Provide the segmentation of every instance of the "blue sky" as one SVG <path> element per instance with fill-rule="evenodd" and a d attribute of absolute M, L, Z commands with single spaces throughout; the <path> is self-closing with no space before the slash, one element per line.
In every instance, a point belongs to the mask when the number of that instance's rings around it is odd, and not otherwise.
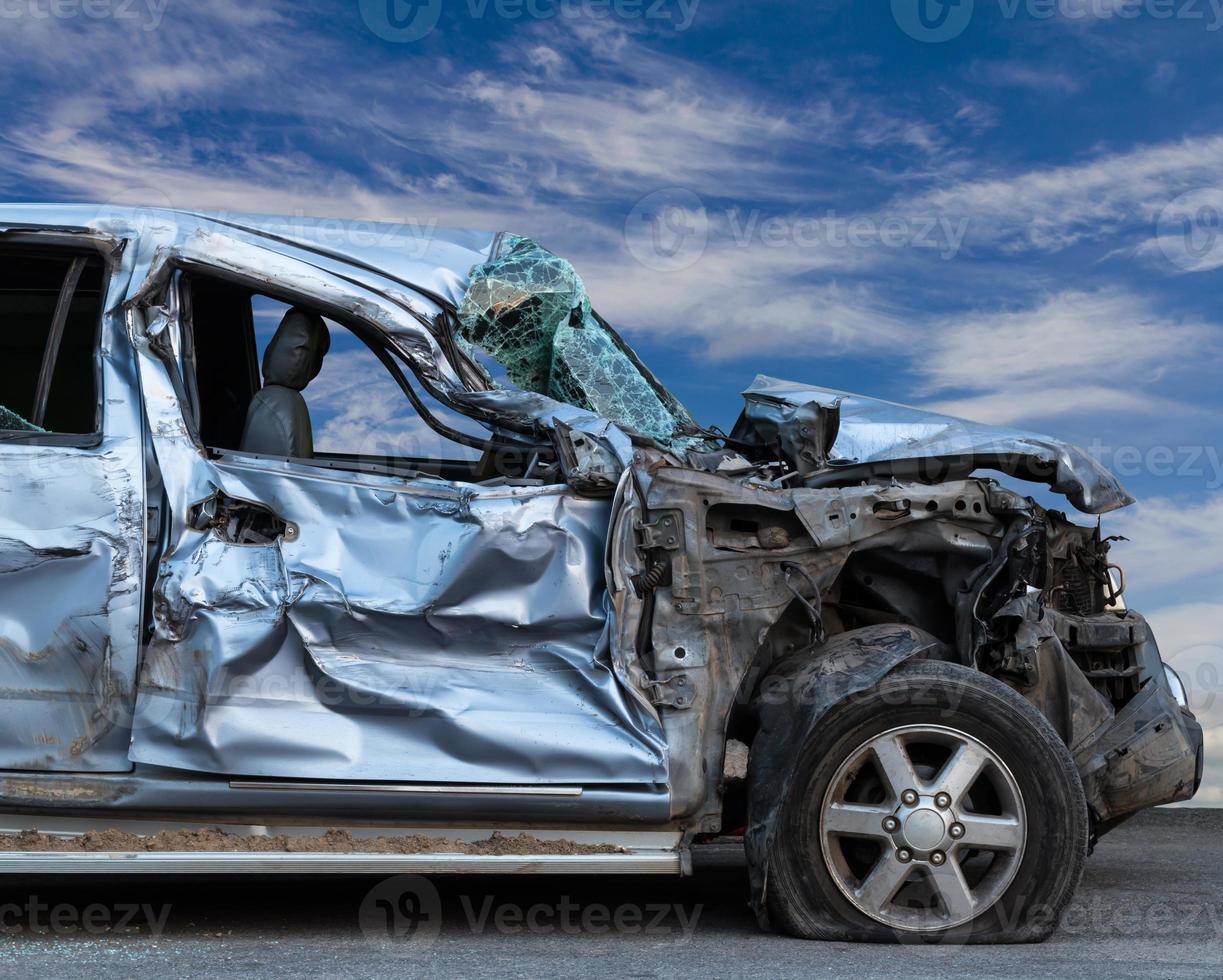
<path fill-rule="evenodd" d="M 1220 365 L 1223 355 L 1223 71 L 1223 0 L 925 0 L 751 0 L 365 0 L 253 4 L 226 0 L 6 0 L 0 7 L 0 198 L 87 201 L 370 218 L 418 226 L 501 228 L 535 237 L 575 262 L 598 306 L 702 421 L 729 426 L 740 407 L 737 394 L 759 371 L 1049 432 L 1084 445 L 1117 471 L 1142 502 L 1105 522 L 1130 573 L 1130 603 L 1152 614 L 1167 658 L 1181 668 L 1223 754 L 1223 496 Z M 1208 793 L 1223 803 L 1218 773 Z"/>

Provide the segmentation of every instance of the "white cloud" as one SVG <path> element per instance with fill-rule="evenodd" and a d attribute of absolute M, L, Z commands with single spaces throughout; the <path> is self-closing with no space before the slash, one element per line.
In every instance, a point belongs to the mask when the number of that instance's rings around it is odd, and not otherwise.
<path fill-rule="evenodd" d="M 625 250 L 623 220 L 637 199 L 657 187 L 681 184 L 715 201 L 741 194 L 782 215 L 835 199 L 844 149 L 904 148 L 908 172 L 871 174 L 874 181 L 953 182 L 937 192 L 899 197 L 867 216 L 937 214 L 971 217 L 969 236 L 1014 247 L 1059 247 L 1081 236 L 1098 235 L 1180 187 L 1223 168 L 1223 138 L 1166 145 L 1015 177 L 954 182 L 964 169 L 944 126 L 855 92 L 842 80 L 824 78 L 798 103 L 769 99 L 711 69 L 645 43 L 642 36 L 606 23 L 524 25 L 512 44 L 493 49 L 503 64 L 483 72 L 407 49 L 357 60 L 335 39 L 295 27 L 290 44 L 281 23 L 295 8 L 269 3 L 258 14 L 231 1 L 171 9 L 150 45 L 146 34 L 103 22 L 86 30 L 31 29 L 0 73 L 39 80 L 0 137 L 0 187 L 19 179 L 55 190 L 56 196 L 217 210 L 297 213 L 523 231 L 574 258 L 601 309 L 621 324 L 675 337 L 696 337 L 714 358 L 794 351 L 806 356 L 879 353 L 920 356 L 926 389 L 967 413 L 1003 421 L 1048 411 L 1031 378 L 1010 371 L 999 386 L 986 374 L 956 371 L 953 362 L 981 364 L 974 348 L 990 349 L 992 370 L 1015 353 L 974 335 L 973 324 L 914 322 L 902 305 L 861 277 L 916 254 L 879 248 L 769 247 L 734 242 L 716 225 L 704 257 L 688 271 L 663 275 L 632 262 Z M 1137 411 L 1159 404 L 1142 387 L 1108 398 L 1098 371 L 1092 378 L 1044 378 L 1079 408 Z M 991 109 L 948 93 L 951 131 L 991 125 Z M 208 132 L 209 113 L 220 102 L 232 108 L 221 141 Z M 326 64 L 326 85 L 301 86 L 299 78 Z M 141 43 L 140 59 L 114 59 L 115 47 Z M 325 163 L 341 153 L 353 160 L 348 173 Z M 179 113 L 199 113 L 184 135 Z M 1002 324 L 997 315 L 975 318 L 975 326 Z M 956 352 L 943 333 L 969 342 Z M 354 128 L 365 134 L 360 147 L 349 143 Z M 1073 342 L 1086 350 L 1086 325 Z M 915 335 L 933 347 L 910 348 Z"/>
<path fill-rule="evenodd" d="M 1098 155 L 1078 163 L 1035 169 L 1015 175 L 962 181 L 898 200 L 892 206 L 908 213 L 932 213 L 970 218 L 969 242 L 978 245 L 996 245 L 1012 251 L 1038 250 L 1054 252 L 1085 240 L 1101 240 L 1126 229 L 1134 235 L 1136 244 L 1154 233 L 1157 213 L 1178 194 L 1218 184 L 1223 178 L 1223 136 L 1190 139 Z"/>
<path fill-rule="evenodd" d="M 1080 81 L 1077 77 L 1052 65 L 1046 64 L 1031 64 L 1014 60 L 998 61 L 976 61 L 969 66 L 968 75 L 970 81 L 994 86 L 1026 88 L 1043 93 L 1055 89 L 1065 93 L 1073 93 L 1079 89 Z"/>
<path fill-rule="evenodd" d="M 1223 186 L 1216 185 L 1189 191 L 1177 196 L 1162 209 L 1154 226 L 1154 235 L 1139 246 L 1136 253 L 1163 265 L 1167 269 L 1194 273 L 1207 272 L 1223 267 Z"/>
<path fill-rule="evenodd" d="M 624 255 L 602 260 L 597 256 L 572 256 L 601 312 L 614 322 L 647 326 L 653 335 L 675 339 L 700 338 L 703 353 L 717 360 L 789 351 L 800 357 L 827 357 L 848 352 L 870 353 L 894 349 L 907 333 L 903 314 L 867 286 L 836 281 L 837 272 L 849 272 L 871 260 L 862 249 L 775 248 L 756 242 L 740 245 L 719 237 L 690 268 L 666 273 L 647 267 Z"/>
<path fill-rule="evenodd" d="M 1141 591 L 1168 590 L 1183 583 L 1189 584 L 1218 583 L 1217 592 L 1223 601 L 1223 494 L 1214 493 L 1201 502 L 1162 497 L 1148 498 L 1108 518 L 1108 533 L 1123 535 L 1130 540 L 1114 545 L 1114 552 L 1126 569 L 1130 584 Z M 1219 630 L 1216 640 L 1223 644 L 1223 630 Z"/>
<path fill-rule="evenodd" d="M 1018 310 L 981 312 L 934 323 L 915 367 L 928 392 L 965 391 L 965 396 L 941 399 L 937 404 L 938 410 L 994 422 L 1006 422 L 1078 412 L 1152 413 L 1178 410 L 1174 402 L 1152 391 L 1168 375 L 1186 367 L 1185 352 L 1194 352 L 1190 367 L 1196 369 L 1218 360 L 1217 331 L 1202 322 L 1175 319 L 1157 309 L 1149 299 L 1122 287 L 1090 291 L 1069 290 L 1047 297 L 1036 305 Z"/>
<path fill-rule="evenodd" d="M 937 154 L 947 141 L 933 125 L 830 83 L 795 104 L 759 94 L 696 62 L 657 50 L 631 31 L 607 22 L 561 20 L 522 26 L 507 43 L 485 50 L 503 63 L 485 71 L 409 49 L 357 58 L 340 38 L 274 22 L 252 25 L 250 13 L 230 3 L 174 7 L 153 36 L 118 21 L 46 23 L 20 19 L 18 43 L 0 67 L 0 76 L 28 93 L 0 135 L 0 169 L 75 196 L 119 200 L 130 188 L 156 188 L 176 206 L 267 210 L 304 209 L 382 218 L 422 212 L 446 217 L 441 223 L 504 227 L 506 217 L 527 232 L 567 231 L 576 242 L 602 220 L 587 217 L 595 207 L 627 208 L 648 191 L 677 184 L 711 195 L 750 185 L 752 199 L 809 202 L 816 194 L 823 157 L 811 154 L 812 147 L 909 147 Z M 340 176 L 325 159 L 354 154 L 382 180 Z M 207 126 L 217 104 L 227 106 L 223 142 L 212 138 Z M 289 20 L 295 13 L 287 4 L 267 4 L 260 18 Z M 114 51 L 139 46 L 141 58 L 115 58 Z M 316 78 L 324 65 L 325 84 L 301 85 L 301 77 Z M 195 111 L 191 134 L 183 132 L 182 114 Z M 410 160 L 411 172 L 393 166 L 394 159 Z M 353 130 L 365 134 L 359 146 L 350 143 Z"/>
<path fill-rule="evenodd" d="M 724 219 L 716 226 L 702 260 L 685 273 L 662 275 L 633 261 L 626 251 L 623 222 L 635 202 L 653 189 L 678 184 L 705 195 L 743 195 L 774 203 L 764 217 L 783 215 L 794 200 L 814 209 L 822 164 L 811 148 L 904 146 L 935 155 L 945 141 L 934 126 L 829 84 L 794 106 L 756 96 L 711 69 L 654 49 L 627 30 L 589 23 L 536 25 L 501 50 L 502 66 L 482 73 L 404 50 L 391 62 L 356 62 L 327 39 L 295 29 L 293 46 L 274 41 L 280 31 L 176 7 L 167 17 L 147 58 L 114 63 L 119 26 L 104 23 L 91 33 L 57 30 L 24 51 L 22 70 L 46 82 L 0 137 L 0 173 L 57 190 L 58 197 L 238 212 L 292 213 L 514 230 L 533 235 L 576 261 L 602 310 L 621 323 L 667 334 L 697 336 L 715 357 L 794 349 L 815 355 L 886 348 L 902 335 L 900 315 L 865 286 L 828 278 L 865 269 L 879 259 L 868 248 L 779 248 L 733 241 Z M 224 122 L 225 142 L 213 139 L 199 121 L 185 134 L 177 116 L 158 122 L 169 106 L 206 118 L 219 101 L 246 117 Z M 333 155 L 336 140 L 370 159 L 369 171 L 359 176 L 319 163 L 319 155 Z M 327 64 L 327 86 L 302 87 L 293 80 L 316 64 Z M 346 142 L 354 126 L 368 134 L 361 148 Z M 236 76 L 210 70 L 221 61 L 238 69 Z"/>
<path fill-rule="evenodd" d="M 363 348 L 331 352 L 325 357 L 321 373 L 303 392 L 310 409 L 315 428 L 314 441 L 316 451 L 364 455 L 451 459 L 468 459 L 479 455 L 475 450 L 456 444 L 434 432 L 416 412 L 387 370 L 369 350 Z M 429 409 L 445 422 L 459 429 L 487 436 L 487 432 L 432 402 Z M 345 335 L 342 328 L 332 324 L 333 343 Z"/>
<path fill-rule="evenodd" d="M 1187 408 L 1169 399 L 1157 397 L 1146 393 L 1101 385 L 1062 387 L 1050 385 L 1032 388 L 1011 388 L 1003 391 L 960 398 L 938 400 L 927 404 L 928 408 L 939 413 L 991 424 L 1006 424 L 1061 419 L 1073 416 L 1103 416 L 1114 413 L 1124 413 L 1131 416 L 1183 414 Z"/>

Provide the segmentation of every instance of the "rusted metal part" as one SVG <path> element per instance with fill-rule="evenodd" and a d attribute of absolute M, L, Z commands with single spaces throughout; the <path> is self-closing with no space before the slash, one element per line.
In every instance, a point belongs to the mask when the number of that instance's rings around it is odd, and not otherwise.
<path fill-rule="evenodd" d="M 794 593 L 796 587 L 827 608 L 828 626 L 837 627 L 843 596 L 836 592 L 851 556 L 872 554 L 911 565 L 919 578 L 922 564 L 943 561 L 942 577 L 933 581 L 942 602 L 959 606 L 960 616 L 970 616 L 968 580 L 991 562 L 1004 535 L 1004 525 L 990 510 L 990 489 L 978 480 L 931 487 L 864 487 L 835 490 L 767 489 L 680 467 L 655 468 L 646 492 L 649 523 L 622 514 L 618 524 L 624 537 L 612 555 L 628 565 L 614 579 L 621 648 L 632 649 L 639 615 L 635 593 L 622 585 L 644 570 L 643 550 L 669 564 L 671 585 L 655 596 L 649 651 L 639 651 L 633 666 L 646 678 L 645 687 L 685 675 L 695 700 L 680 713 L 665 705 L 662 714 L 670 757 L 675 814 L 710 830 L 718 830 L 719 790 L 702 773 L 721 770 L 726 726 L 735 707 L 743 708 L 772 659 L 815 644 L 817 632 Z M 892 616 L 921 621 L 923 595 L 894 584 Z M 954 608 L 929 624 L 955 632 Z M 756 548 L 744 548 L 739 538 L 726 539 L 734 526 L 757 541 Z M 683 528 L 679 533 L 657 533 L 665 514 L 676 517 L 667 528 Z M 776 544 L 787 541 L 786 547 L 762 548 L 757 540 L 762 533 Z M 897 522 L 896 507 L 907 502 L 904 522 Z M 951 581 L 949 598 L 943 596 L 945 578 Z"/>
<path fill-rule="evenodd" d="M 1089 805 L 1098 828 L 1106 828 L 1119 819 L 1156 802 L 1188 800 L 1197 791 L 1201 730 L 1191 713 L 1177 705 L 1164 680 L 1163 664 L 1150 629 L 1144 618 L 1132 610 L 1083 615 L 1040 609 L 1035 596 L 1025 596 L 1002 609 L 996 618 L 1015 622 L 1014 652 L 1002 675 L 1047 716 L 1072 752 L 1078 765 Z"/>

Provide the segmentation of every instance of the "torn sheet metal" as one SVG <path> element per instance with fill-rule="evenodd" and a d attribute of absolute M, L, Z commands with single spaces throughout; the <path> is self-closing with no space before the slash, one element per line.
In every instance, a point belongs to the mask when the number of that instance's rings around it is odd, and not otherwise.
<path fill-rule="evenodd" d="M 1050 437 L 943 416 L 920 409 L 823 388 L 779 380 L 760 375 L 744 393 L 746 408 L 733 434 L 741 440 L 753 436 L 780 441 L 781 448 L 797 445 L 810 455 L 805 468 L 811 486 L 846 485 L 872 479 L 920 479 L 934 482 L 965 477 L 977 470 L 995 470 L 1026 480 L 1045 483 L 1085 513 L 1100 514 L 1134 503 L 1116 478 L 1083 450 Z"/>
<path fill-rule="evenodd" d="M 963 657 L 971 663 L 980 587 L 999 553 L 1003 553 L 1008 510 L 1028 513 L 1028 501 L 979 479 L 933 486 L 903 485 L 815 489 L 760 486 L 666 463 L 643 450 L 637 473 L 644 497 L 629 483 L 612 543 L 613 592 L 625 672 L 648 690 L 684 677 L 690 694 L 684 705 L 665 704 L 659 708 L 672 757 L 671 780 L 674 813 L 695 820 L 719 820 L 720 801 L 704 773 L 720 771 L 727 723 L 775 658 L 788 651 L 818 649 L 819 637 L 878 622 L 907 623 L 938 637 Z M 663 565 L 662 585 L 641 600 L 634 585 L 653 562 Z M 668 536 L 650 532 L 668 518 L 674 531 Z M 652 623 L 643 642 L 642 617 Z"/>
<path fill-rule="evenodd" d="M 998 612 L 997 621 L 1014 623 L 1015 664 L 1007 665 L 1015 686 L 1046 715 L 1074 756 L 1096 824 L 1105 826 L 1155 802 L 1166 803 L 1191 799 L 1201 778 L 1197 769 L 1202 741 L 1202 729 L 1189 710 L 1181 710 L 1164 680 L 1164 666 L 1151 629 L 1144 618 L 1132 610 L 1079 615 L 1043 608 L 1034 594 L 1015 599 Z"/>
<path fill-rule="evenodd" d="M 196 530 L 180 502 L 172 506 L 171 530 L 154 593 L 154 634 L 141 675 L 132 758 L 142 763 L 220 773 L 317 779 L 497 783 L 666 783 L 665 746 L 657 722 L 621 685 L 612 667 L 603 562 L 610 502 L 574 498 L 565 487 L 484 487 L 324 470 L 306 464 L 205 459 L 182 414 L 164 339 L 178 332 L 177 310 L 172 306 L 132 309 L 135 327 L 153 440 L 169 500 L 201 502 L 222 491 L 229 507 L 247 500 L 273 512 L 289 528 L 270 545 L 233 544 L 215 529 Z M 332 285 L 313 271 L 300 275 L 312 289 Z"/>

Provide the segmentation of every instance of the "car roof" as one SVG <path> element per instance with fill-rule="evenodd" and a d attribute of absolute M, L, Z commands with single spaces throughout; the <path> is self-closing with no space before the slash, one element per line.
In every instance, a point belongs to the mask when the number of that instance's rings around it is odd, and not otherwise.
<path fill-rule="evenodd" d="M 410 219 L 399 223 L 358 219 L 323 218 L 300 215 L 268 215 L 201 211 L 105 204 L 30 204 L 0 204 L 0 228 L 29 225 L 91 230 L 126 238 L 156 228 L 158 235 L 178 242 L 201 230 L 238 239 L 261 239 L 260 244 L 273 250 L 302 249 L 355 268 L 395 279 L 457 305 L 465 291 L 471 268 L 489 259 L 501 233 L 437 227 L 435 222 Z"/>

